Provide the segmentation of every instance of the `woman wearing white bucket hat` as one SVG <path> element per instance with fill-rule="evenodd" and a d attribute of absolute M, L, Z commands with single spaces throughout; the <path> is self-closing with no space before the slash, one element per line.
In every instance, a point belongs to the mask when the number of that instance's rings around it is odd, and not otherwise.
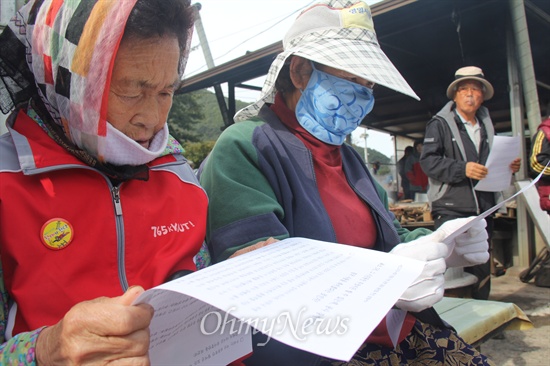
<path fill-rule="evenodd" d="M 368 338 L 352 360 L 358 364 L 418 364 L 428 358 L 432 364 L 488 365 L 493 364 L 448 328 L 431 307 L 443 297 L 445 264 L 479 263 L 488 259 L 487 245 L 483 221 L 456 240 L 456 247 L 463 249 L 461 256 L 440 242 L 452 225 L 462 226 L 463 221 L 449 225 L 434 234 L 423 228 L 411 232 L 402 228 L 388 209 L 386 192 L 373 179 L 361 158 L 344 140 L 374 107 L 373 85 L 378 84 L 418 99 L 415 93 L 385 55 L 378 44 L 369 7 L 363 2 L 327 0 L 306 9 L 297 19 L 284 39 L 284 50 L 272 64 L 259 100 L 238 112 L 234 119 L 240 121 L 223 132 L 202 168 L 201 183 L 209 195 L 209 218 L 207 239 L 213 260 L 217 262 L 274 242 L 272 238 L 301 237 L 341 243 L 393 253 L 426 261 L 425 271 L 402 296 L 391 313 Z M 255 334 L 253 355 L 243 361 L 247 365 L 307 365 L 340 363 L 292 348 L 272 340 L 262 347 L 257 346 L 266 341 L 265 334 Z"/>

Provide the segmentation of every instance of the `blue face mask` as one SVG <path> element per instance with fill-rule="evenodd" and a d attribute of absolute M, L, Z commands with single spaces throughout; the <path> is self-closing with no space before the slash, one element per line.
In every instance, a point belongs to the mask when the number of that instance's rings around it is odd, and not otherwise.
<path fill-rule="evenodd" d="M 374 98 L 372 89 L 363 86 L 318 70 L 313 65 L 313 71 L 308 83 L 297 104 L 295 113 L 298 121 L 301 126 L 318 139 L 326 143 L 334 145 L 340 145 L 345 141 L 345 137 L 357 128 L 363 119 L 372 109 L 374 105 Z"/>

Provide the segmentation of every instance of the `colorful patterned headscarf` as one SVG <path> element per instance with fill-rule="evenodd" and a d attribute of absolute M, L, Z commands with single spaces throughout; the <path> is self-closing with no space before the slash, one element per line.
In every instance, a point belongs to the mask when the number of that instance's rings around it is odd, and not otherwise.
<path fill-rule="evenodd" d="M 21 9 L 10 23 L 11 33 L 24 47 L 28 67 L 31 71 L 41 99 L 55 123 L 62 127 L 74 144 L 102 162 L 118 165 L 138 165 L 147 163 L 162 153 L 168 141 L 167 125 L 155 136 L 149 149 L 144 148 L 111 126 L 107 120 L 107 105 L 111 74 L 116 55 L 129 15 L 138 0 L 32 0 Z M 12 72 L 9 79 L 3 70 L 10 67 L 0 60 L 2 82 L 0 88 L 2 110 L 10 109 L 28 97 L 26 90 L 34 90 L 27 84 L 29 76 L 25 74 L 24 65 L 19 65 L 22 76 Z M 1 47 L 5 38 L 11 37 L 6 31 L 2 34 Z M 8 92 L 11 98 L 6 98 Z"/>

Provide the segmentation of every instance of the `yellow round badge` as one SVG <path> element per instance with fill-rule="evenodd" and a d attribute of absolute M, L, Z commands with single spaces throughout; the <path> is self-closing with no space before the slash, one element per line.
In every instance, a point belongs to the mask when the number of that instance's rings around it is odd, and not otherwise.
<path fill-rule="evenodd" d="M 64 248 L 69 245 L 73 238 L 73 229 L 71 225 L 67 220 L 60 218 L 55 218 L 48 221 L 42 226 L 41 233 L 41 238 L 44 245 L 48 248 L 54 250 L 59 250 Z"/>

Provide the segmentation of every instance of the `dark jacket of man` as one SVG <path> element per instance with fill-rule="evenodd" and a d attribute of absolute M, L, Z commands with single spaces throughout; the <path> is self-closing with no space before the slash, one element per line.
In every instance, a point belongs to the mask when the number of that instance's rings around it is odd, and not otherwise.
<path fill-rule="evenodd" d="M 481 105 L 476 114 L 481 127 L 481 140 L 479 154 L 455 109 L 455 103 L 450 101 L 427 123 L 422 154 L 420 158 L 420 163 L 423 170 L 429 178 L 428 198 L 430 202 L 433 215 L 451 215 L 462 214 L 467 215 L 478 214 L 494 206 L 496 201 L 495 193 L 474 191 L 474 187 L 478 181 L 466 177 L 465 170 L 466 162 L 475 162 L 485 165 L 490 149 L 494 135 L 494 128 L 487 109 Z"/>

